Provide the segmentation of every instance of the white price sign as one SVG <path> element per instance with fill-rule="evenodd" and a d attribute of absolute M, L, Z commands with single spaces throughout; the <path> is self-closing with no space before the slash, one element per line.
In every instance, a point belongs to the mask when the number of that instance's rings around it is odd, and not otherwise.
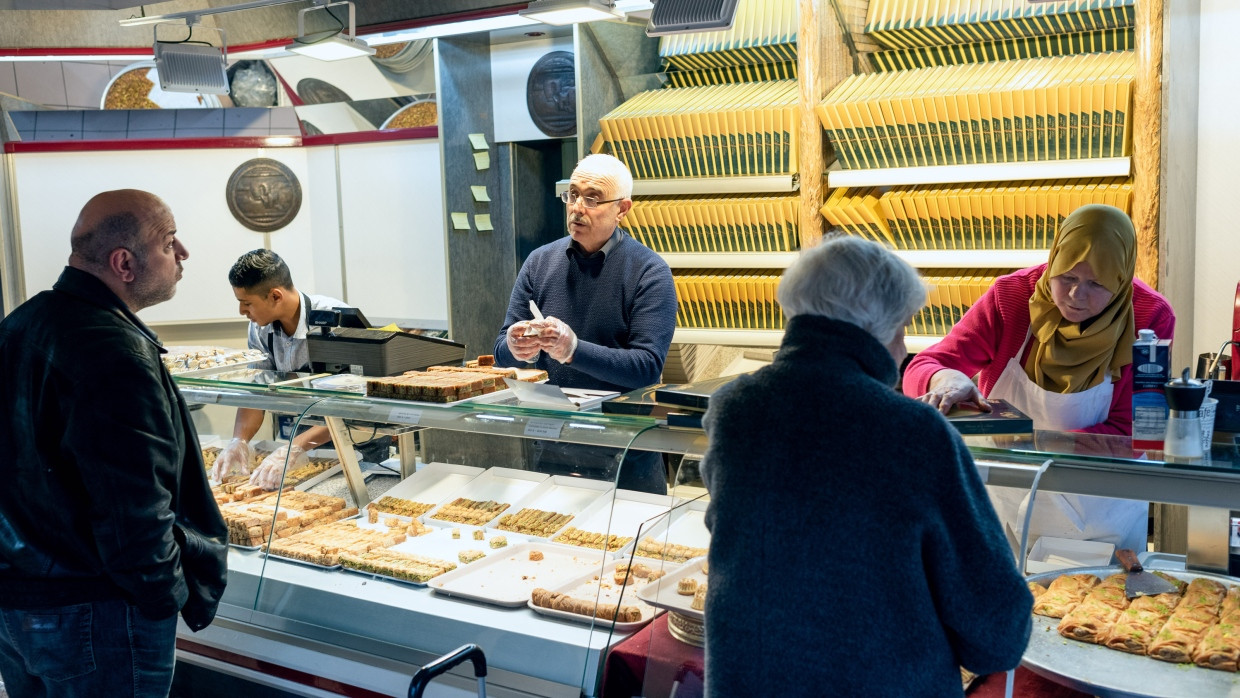
<path fill-rule="evenodd" d="M 392 408 L 388 416 L 390 422 L 415 425 L 419 424 L 422 410 L 418 409 L 403 407 Z"/>
<path fill-rule="evenodd" d="M 525 436 L 534 437 L 553 438 L 558 439 L 560 436 L 565 423 L 564 420 L 537 418 L 531 418 L 527 423 L 524 432 Z"/>

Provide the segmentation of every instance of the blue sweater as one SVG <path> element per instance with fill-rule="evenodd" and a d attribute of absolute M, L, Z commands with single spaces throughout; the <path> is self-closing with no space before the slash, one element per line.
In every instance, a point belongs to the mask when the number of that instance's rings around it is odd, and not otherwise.
<path fill-rule="evenodd" d="M 941 697 L 962 695 L 958 664 L 983 675 L 1017 666 L 1030 634 L 1032 598 L 1020 575 L 973 462 L 960 437 L 936 410 L 896 392 L 897 367 L 887 351 L 870 335 L 854 325 L 811 315 L 790 319 L 779 354 L 770 366 L 740 377 L 712 397 L 704 423 L 710 441 L 701 470 L 712 499 L 705 520 L 712 533 L 706 612 L 706 687 L 708 696 L 796 696 Z"/>
<path fill-rule="evenodd" d="M 570 365 L 561 364 L 540 352 L 534 364 L 549 373 L 549 383 L 563 387 L 628 391 L 658 382 L 674 331 L 677 308 L 674 284 L 669 267 L 658 255 L 618 229 L 616 243 L 610 253 L 586 257 L 570 246 L 569 236 L 537 248 L 523 264 L 513 288 L 507 314 L 496 341 L 494 353 L 498 366 L 521 366 L 506 346 L 506 332 L 512 324 L 533 319 L 527 302 L 533 299 L 545 317 L 555 317 L 565 322 L 578 336 L 578 345 Z"/>

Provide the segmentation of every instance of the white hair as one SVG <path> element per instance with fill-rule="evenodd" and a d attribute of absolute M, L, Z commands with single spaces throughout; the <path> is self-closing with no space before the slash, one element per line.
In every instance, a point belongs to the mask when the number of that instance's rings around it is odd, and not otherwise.
<path fill-rule="evenodd" d="M 819 245 L 802 252 L 784 274 L 777 291 L 777 298 L 786 317 L 790 319 L 799 315 L 817 315 L 857 325 L 884 345 L 890 343 L 897 333 L 924 304 L 927 297 L 926 287 L 914 268 L 883 246 L 858 237 L 839 235 L 826 238 Z"/>
<path fill-rule="evenodd" d="M 633 187 L 633 178 L 627 166 L 620 160 L 610 154 L 591 154 L 580 160 L 574 170 L 573 174 L 587 173 L 609 185 L 608 198 L 619 198 L 626 199 L 631 198 Z"/>

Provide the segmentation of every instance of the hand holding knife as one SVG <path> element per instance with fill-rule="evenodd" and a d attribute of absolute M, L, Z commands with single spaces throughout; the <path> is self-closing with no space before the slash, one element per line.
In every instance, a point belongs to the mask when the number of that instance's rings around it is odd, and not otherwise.
<path fill-rule="evenodd" d="M 540 322 L 545 319 L 543 315 L 534 300 L 530 298 L 529 303 L 529 307 L 533 316 L 533 320 Z M 539 336 L 539 330 L 531 326 L 527 326 L 524 336 Z"/>

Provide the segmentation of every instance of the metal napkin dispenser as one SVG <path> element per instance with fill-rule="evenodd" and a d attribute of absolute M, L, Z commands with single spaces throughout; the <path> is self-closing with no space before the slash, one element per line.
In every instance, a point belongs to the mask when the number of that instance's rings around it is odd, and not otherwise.
<path fill-rule="evenodd" d="M 466 348 L 464 344 L 445 339 L 414 334 L 398 330 L 364 329 L 348 327 L 322 327 L 311 329 L 307 335 L 307 343 L 311 368 L 313 372 L 346 373 L 378 377 L 396 375 L 409 371 L 421 370 L 434 365 L 459 365 L 463 362 Z"/>

